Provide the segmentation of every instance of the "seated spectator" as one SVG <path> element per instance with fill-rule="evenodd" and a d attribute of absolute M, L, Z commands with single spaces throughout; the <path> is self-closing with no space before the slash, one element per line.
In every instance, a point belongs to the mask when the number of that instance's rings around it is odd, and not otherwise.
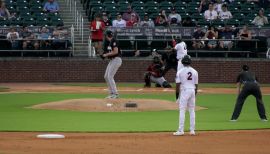
<path fill-rule="evenodd" d="M 163 76 L 163 65 L 161 61 L 160 57 L 156 56 L 153 59 L 153 63 L 148 66 L 147 71 L 144 78 L 145 79 L 145 83 L 144 87 L 151 87 L 151 82 L 155 83 L 157 88 L 158 87 L 171 88 L 172 86 L 167 82 Z"/>
<path fill-rule="evenodd" d="M 158 16 L 156 17 L 155 22 L 156 24 L 159 20 L 159 17 L 160 19 L 162 14 L 163 16 L 163 17 L 167 23 L 168 21 L 168 17 L 167 19 L 166 11 L 165 10 L 161 10 Z"/>
<path fill-rule="evenodd" d="M 19 47 L 19 43 L 18 38 L 19 40 L 19 34 L 15 28 L 10 28 L 10 32 L 7 34 L 7 38 L 10 42 L 13 50 L 20 48 Z"/>
<path fill-rule="evenodd" d="M 214 4 L 209 4 L 209 9 L 204 12 L 204 16 L 206 20 L 216 20 L 218 16 L 217 12 L 214 10 L 213 5 Z"/>
<path fill-rule="evenodd" d="M 46 2 L 43 8 L 44 12 L 52 13 L 59 12 L 59 5 L 56 1 L 52 0 L 48 0 L 48 2 Z"/>
<path fill-rule="evenodd" d="M 180 25 L 182 20 L 180 14 L 176 13 L 176 12 L 175 8 L 172 8 L 170 15 L 169 13 L 168 22 L 172 25 Z"/>
<path fill-rule="evenodd" d="M 159 17 L 156 22 L 155 25 L 155 26 L 159 27 L 160 26 L 166 27 L 168 24 L 166 20 L 164 15 L 159 15 Z"/>
<path fill-rule="evenodd" d="M 68 35 L 68 33 L 67 29 L 64 29 L 63 25 L 57 25 L 53 32 L 52 37 L 53 35 L 52 48 L 53 49 L 57 50 L 61 49 L 59 50 L 63 49 L 61 50 L 68 48 L 70 45 L 70 43 L 66 36 Z"/>
<path fill-rule="evenodd" d="M 0 19 L 7 19 L 11 18 L 11 15 L 9 11 L 6 7 L 5 3 L 2 1 L 0 1 Z"/>
<path fill-rule="evenodd" d="M 220 34 L 220 38 L 223 39 L 233 39 L 233 31 L 230 26 L 226 25 L 225 26 L 221 31 L 219 34 Z M 229 50 L 232 48 L 233 44 L 234 43 L 230 40 L 225 40 L 227 41 L 220 41 L 220 48 L 225 49 L 223 48 L 227 48 Z"/>
<path fill-rule="evenodd" d="M 251 40 L 252 38 L 251 31 L 249 30 L 247 25 L 246 25 L 242 27 L 244 28 L 240 30 L 238 36 L 239 39 L 242 40 L 246 40 L 244 41 L 239 41 L 238 43 L 238 47 L 245 51 L 250 51 L 251 46 L 251 42 L 247 40 Z"/>
<path fill-rule="evenodd" d="M 134 27 L 138 25 L 138 22 L 136 18 L 136 14 L 134 13 L 132 13 L 131 16 L 130 20 L 127 21 L 126 24 L 127 27 Z"/>
<path fill-rule="evenodd" d="M 256 16 L 252 22 L 252 24 L 256 25 L 257 26 L 265 26 L 263 25 L 268 24 L 268 20 L 266 16 L 264 16 L 264 10 L 262 9 L 260 9 L 258 15 Z"/>
<path fill-rule="evenodd" d="M 43 49 L 47 50 L 51 48 L 51 41 L 48 39 L 51 39 L 51 33 L 48 31 L 50 30 L 45 27 L 42 27 L 40 31 L 40 35 L 39 33 L 38 38 L 40 41 L 40 48 Z"/>
<path fill-rule="evenodd" d="M 147 13 L 144 15 L 144 19 L 140 22 L 140 26 L 143 27 L 153 28 L 155 26 L 153 21 L 150 19 L 148 14 Z"/>
<path fill-rule="evenodd" d="M 111 26 L 112 26 L 112 22 L 111 21 L 108 17 L 107 13 L 105 12 L 103 12 L 102 15 L 102 19 L 106 27 Z"/>
<path fill-rule="evenodd" d="M 219 13 L 223 10 L 222 9 L 223 4 L 222 0 L 216 0 L 216 2 L 214 4 L 214 10 L 218 11 L 216 12 Z"/>
<path fill-rule="evenodd" d="M 197 25 L 192 21 L 191 17 L 188 16 L 187 18 L 183 20 L 182 25 L 184 27 L 194 27 Z"/>
<path fill-rule="evenodd" d="M 209 0 L 201 0 L 200 4 L 198 9 L 199 13 L 204 13 L 207 9 L 208 11 L 209 2 L 210 4 Z"/>
<path fill-rule="evenodd" d="M 227 19 L 231 19 L 233 17 L 230 11 L 229 12 L 226 4 L 223 4 L 222 6 L 222 10 L 223 11 L 219 12 L 219 19 L 223 19 L 221 20 Z"/>
<path fill-rule="evenodd" d="M 127 7 L 127 11 L 123 13 L 123 19 L 126 21 L 130 21 L 131 19 L 132 14 L 135 14 L 135 21 L 138 22 L 139 22 L 140 19 L 137 13 L 132 9 L 130 5 Z"/>
<path fill-rule="evenodd" d="M 214 40 L 218 38 L 218 33 L 216 29 L 215 30 L 214 26 L 209 26 L 208 30 L 205 34 L 205 38 L 208 40 L 209 39 L 208 43 L 207 44 L 207 45 L 209 49 L 213 49 L 217 47 L 217 42 L 218 41 Z"/>
<path fill-rule="evenodd" d="M 126 21 L 122 19 L 122 15 L 119 13 L 117 13 L 117 16 L 115 20 L 113 20 L 112 26 L 114 27 L 121 28 L 125 28 L 126 26 Z"/>
<path fill-rule="evenodd" d="M 202 38 L 206 35 L 205 34 L 202 30 L 200 26 L 197 26 L 196 30 L 194 31 L 196 32 L 194 32 L 192 37 L 193 41 L 192 47 L 195 49 L 201 49 L 205 47 L 204 41 L 199 39 L 204 39 Z"/>
<path fill-rule="evenodd" d="M 104 29 L 105 31 L 105 25 L 103 21 L 101 21 L 101 16 L 100 14 L 96 14 L 95 19 L 96 20 L 92 21 L 90 26 L 92 37 L 92 43 L 94 47 L 97 54 L 97 55 L 101 54 L 102 50 L 103 34 Z"/>
<path fill-rule="evenodd" d="M 30 32 L 27 26 L 25 26 L 24 25 L 23 30 L 21 34 L 22 39 L 23 37 L 23 42 L 22 46 L 23 50 L 27 50 L 35 48 L 33 49 L 37 50 L 39 49 L 39 42 L 34 40 L 36 39 L 36 37 L 31 31 Z"/>

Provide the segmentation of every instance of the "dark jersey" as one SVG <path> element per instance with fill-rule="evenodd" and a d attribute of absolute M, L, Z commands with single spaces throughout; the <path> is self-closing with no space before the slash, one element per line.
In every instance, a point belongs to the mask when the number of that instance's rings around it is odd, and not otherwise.
<path fill-rule="evenodd" d="M 110 52 L 116 47 L 118 47 L 118 52 L 119 53 L 113 56 L 108 57 L 110 60 L 110 58 L 119 57 L 121 56 L 121 51 L 119 47 L 118 46 L 118 44 L 116 40 L 114 39 L 110 40 L 112 41 L 105 40 L 104 45 L 104 53 L 109 53 Z"/>
<path fill-rule="evenodd" d="M 162 61 L 165 62 L 166 65 L 172 65 L 173 66 L 178 64 L 178 61 L 176 57 L 176 52 L 170 52 L 169 54 L 167 53 L 163 54 L 162 57 Z"/>
<path fill-rule="evenodd" d="M 152 63 L 147 69 L 148 72 L 151 73 L 152 76 L 157 77 L 162 77 L 162 66 L 164 66 L 160 63 Z"/>
<path fill-rule="evenodd" d="M 236 82 L 244 83 L 249 82 L 256 82 L 257 81 L 257 77 L 255 76 L 256 75 L 248 71 L 244 71 L 240 73 L 237 78 Z"/>

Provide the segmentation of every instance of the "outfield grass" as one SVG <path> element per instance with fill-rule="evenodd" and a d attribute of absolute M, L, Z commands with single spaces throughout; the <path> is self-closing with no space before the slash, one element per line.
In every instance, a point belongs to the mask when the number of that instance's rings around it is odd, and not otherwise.
<path fill-rule="evenodd" d="M 29 93 L 25 94 L 0 94 L 0 131 L 61 131 L 96 132 L 145 132 L 176 131 L 178 124 L 178 110 L 173 111 L 147 112 L 117 112 L 109 113 L 69 111 L 45 110 L 36 110 L 28 108 L 27 107 L 37 104 L 68 99 L 85 98 L 103 98 L 106 96 L 102 94 L 82 94 L 36 93 Z M 261 122 L 257 113 L 255 101 L 252 97 L 248 98 L 238 122 L 229 122 L 230 117 L 235 103 L 236 95 L 226 94 L 211 95 L 209 94 L 198 94 L 197 105 L 209 108 L 206 110 L 196 111 L 196 126 L 197 130 L 224 130 L 247 129 L 257 129 L 270 128 L 270 122 Z M 120 97 L 127 98 L 145 98 L 170 100 L 174 103 L 174 94 L 163 93 L 165 94 L 142 94 L 138 95 L 134 94 L 124 94 Z M 269 118 L 270 96 L 263 96 Z M 186 128 L 188 128 L 188 119 L 186 122 Z"/>

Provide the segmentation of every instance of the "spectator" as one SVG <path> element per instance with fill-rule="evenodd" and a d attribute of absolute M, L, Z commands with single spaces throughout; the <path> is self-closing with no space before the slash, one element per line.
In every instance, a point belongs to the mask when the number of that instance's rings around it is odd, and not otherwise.
<path fill-rule="evenodd" d="M 233 39 L 233 31 L 230 26 L 226 25 L 225 25 L 223 29 L 221 30 L 220 34 L 220 38 L 223 39 Z M 230 40 L 224 40 L 226 41 L 222 40 L 224 41 L 220 41 L 220 48 L 225 49 L 223 48 L 227 48 L 229 50 L 232 48 L 233 44 L 234 43 Z"/>
<path fill-rule="evenodd" d="M 38 41 L 35 41 L 36 38 L 34 34 L 30 31 L 29 30 L 27 26 L 25 26 L 24 25 L 23 30 L 21 34 L 22 39 L 23 37 L 23 42 L 22 46 L 23 50 L 31 49 L 35 48 L 33 49 L 37 50 L 39 49 L 39 45 Z"/>
<path fill-rule="evenodd" d="M 176 12 L 175 8 L 172 8 L 172 10 L 170 14 L 169 13 L 168 22 L 172 25 L 180 25 L 181 23 L 181 19 L 182 21 L 180 14 L 176 13 Z"/>
<path fill-rule="evenodd" d="M 159 21 L 159 17 L 160 19 L 162 14 L 163 15 L 166 22 L 168 21 L 167 14 L 166 16 L 166 11 L 165 10 L 161 10 L 159 14 L 155 20 L 155 24 L 156 23 Z"/>
<path fill-rule="evenodd" d="M 122 19 L 122 15 L 119 13 L 117 13 L 117 16 L 115 20 L 113 20 L 112 26 L 114 27 L 121 28 L 125 28 L 126 26 L 126 21 Z"/>
<path fill-rule="evenodd" d="M 268 24 L 268 20 L 266 16 L 264 16 L 264 10 L 262 9 L 260 9 L 258 15 L 256 16 L 252 22 L 252 24 L 256 25 L 257 26 L 265 26 L 263 25 Z"/>
<path fill-rule="evenodd" d="M 153 28 L 155 26 L 153 21 L 148 17 L 150 16 L 146 13 L 144 16 L 144 19 L 140 22 L 140 26 L 142 27 L 146 27 Z"/>
<path fill-rule="evenodd" d="M 203 13 L 207 10 L 209 5 L 209 1 L 207 0 L 201 0 L 200 4 L 198 9 L 199 13 Z"/>
<path fill-rule="evenodd" d="M 102 48 L 103 36 L 103 32 L 105 29 L 105 25 L 103 21 L 101 21 L 101 17 L 100 14 L 96 14 L 95 19 L 96 20 L 92 21 L 90 27 L 92 35 L 92 42 L 96 52 L 98 55 L 101 54 L 102 54 Z"/>
<path fill-rule="evenodd" d="M 10 42 L 12 46 L 13 51 L 14 49 L 18 49 L 19 45 L 19 40 L 18 42 L 19 36 L 19 34 L 15 28 L 10 28 L 10 32 L 7 34 L 7 38 Z"/>
<path fill-rule="evenodd" d="M 209 49 L 212 49 L 216 48 L 217 44 L 217 42 L 218 41 L 214 40 L 218 38 L 218 34 L 217 30 L 213 27 L 215 26 L 209 26 L 208 30 L 205 35 L 205 38 L 210 40 L 208 41 L 207 45 Z"/>
<path fill-rule="evenodd" d="M 223 10 L 222 9 L 223 4 L 222 0 L 216 0 L 216 3 L 214 3 L 214 10 L 218 11 L 216 12 L 219 13 Z"/>
<path fill-rule="evenodd" d="M 168 24 L 164 15 L 159 15 L 159 17 L 156 22 L 155 25 L 156 26 L 161 26 L 166 27 Z"/>
<path fill-rule="evenodd" d="M 183 20 L 182 26 L 185 27 L 194 27 L 197 25 L 192 21 L 191 17 L 188 16 L 187 18 Z"/>
<path fill-rule="evenodd" d="M 67 29 L 64 29 L 63 25 L 57 25 L 53 32 L 52 37 L 53 35 L 52 48 L 56 50 L 61 49 L 65 49 L 70 46 L 70 43 L 68 39 L 67 41 L 67 37 L 66 37 L 68 33 Z"/>
<path fill-rule="evenodd" d="M 231 19 L 233 17 L 230 11 L 229 12 L 226 4 L 223 4 L 222 6 L 222 10 L 223 11 L 219 12 L 219 18 L 224 20 L 225 19 Z"/>
<path fill-rule="evenodd" d="M 112 22 L 111 21 L 108 17 L 107 13 L 105 12 L 103 12 L 102 15 L 102 19 L 106 27 L 111 26 L 112 26 Z"/>
<path fill-rule="evenodd" d="M 44 12 L 52 13 L 59 12 L 59 5 L 56 1 L 52 0 L 48 0 L 45 4 L 43 8 Z"/>
<path fill-rule="evenodd" d="M 6 7 L 5 3 L 1 1 L 0 2 L 0 19 L 7 19 L 11 18 L 10 12 L 9 11 Z"/>
<path fill-rule="evenodd" d="M 138 23 L 136 18 L 136 14 L 134 13 L 132 13 L 131 16 L 130 20 L 127 21 L 126 24 L 127 27 L 133 27 L 138 25 Z"/>
<path fill-rule="evenodd" d="M 204 41 L 203 41 L 199 39 L 204 39 L 202 38 L 206 35 L 205 34 L 202 30 L 200 26 L 197 26 L 196 30 L 194 31 L 196 32 L 194 32 L 192 37 L 193 41 L 192 47 L 195 49 L 201 49 L 205 47 Z"/>
<path fill-rule="evenodd" d="M 135 21 L 138 22 L 139 22 L 139 17 L 137 13 L 132 9 L 130 5 L 127 7 L 127 11 L 123 14 L 123 19 L 126 21 L 130 21 L 131 19 L 132 14 L 135 14 Z"/>
<path fill-rule="evenodd" d="M 252 43 L 249 41 L 247 41 L 252 39 L 251 31 L 249 30 L 247 25 L 245 25 L 241 31 L 240 29 L 238 36 L 240 40 L 246 40 L 244 41 L 239 41 L 238 44 L 239 48 L 243 49 L 241 50 L 246 50 L 246 51 L 250 50 L 251 46 L 250 44 Z"/>
<path fill-rule="evenodd" d="M 217 12 L 214 10 L 213 5 L 214 4 L 209 4 L 209 9 L 204 12 L 204 16 L 206 20 L 216 20 L 218 16 Z"/>
<path fill-rule="evenodd" d="M 40 31 L 40 35 L 39 33 L 38 38 L 40 41 L 40 47 L 43 49 L 47 49 L 51 48 L 51 44 L 49 39 L 51 39 L 51 33 L 48 31 L 50 30 L 45 27 L 42 27 Z"/>

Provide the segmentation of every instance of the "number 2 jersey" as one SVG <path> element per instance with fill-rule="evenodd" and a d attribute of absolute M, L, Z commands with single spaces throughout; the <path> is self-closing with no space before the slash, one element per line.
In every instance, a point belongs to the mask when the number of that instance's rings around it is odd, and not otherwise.
<path fill-rule="evenodd" d="M 196 89 L 195 84 L 198 84 L 198 72 L 193 68 L 189 66 L 186 66 L 184 67 L 177 72 L 176 77 L 176 83 L 181 83 L 181 90 L 188 89 Z"/>

